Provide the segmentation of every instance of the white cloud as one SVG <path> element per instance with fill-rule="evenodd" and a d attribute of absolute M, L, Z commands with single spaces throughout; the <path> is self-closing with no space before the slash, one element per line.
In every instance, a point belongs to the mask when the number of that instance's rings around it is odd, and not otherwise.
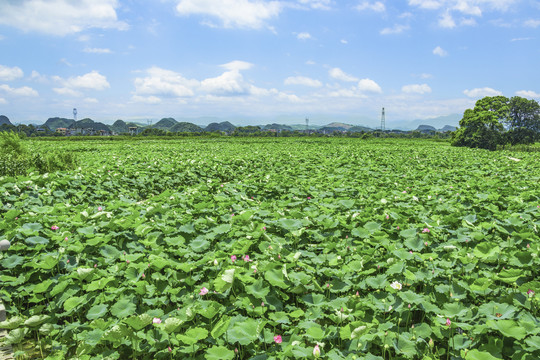
<path fill-rule="evenodd" d="M 525 21 L 524 25 L 527 27 L 529 27 L 536 28 L 540 26 L 540 20 L 538 19 L 531 19 L 526 21 Z"/>
<path fill-rule="evenodd" d="M 457 26 L 450 12 L 445 12 L 447 13 L 442 14 L 438 22 L 439 26 L 443 28 L 449 28 L 451 29 Z"/>
<path fill-rule="evenodd" d="M 458 26 L 467 26 L 476 25 L 476 21 L 470 16 L 480 18 L 485 11 L 494 11 L 505 12 L 515 3 L 520 0 L 408 0 L 410 6 L 417 7 L 421 9 L 439 11 L 439 18 L 438 23 L 440 27 L 452 29 Z M 469 16 L 469 18 L 462 18 L 456 21 L 454 16 L 456 13 L 462 16 Z"/>
<path fill-rule="evenodd" d="M 448 55 L 448 52 L 440 47 L 441 46 L 436 46 L 438 47 L 434 48 L 433 53 L 435 55 L 437 55 L 441 57 L 444 57 Z"/>
<path fill-rule="evenodd" d="M 516 94 L 518 96 L 528 98 L 540 98 L 540 93 L 534 92 L 536 91 L 526 90 L 520 90 L 522 91 L 517 91 Z"/>
<path fill-rule="evenodd" d="M 0 98 L 0 104 L 7 104 L 8 103 L 6 99 L 2 98 Z"/>
<path fill-rule="evenodd" d="M 219 19 L 222 22 L 222 26 L 226 28 L 242 28 L 257 29 L 262 28 L 266 21 L 274 17 L 278 16 L 282 8 L 281 2 L 277 1 L 245 0 L 223 0 L 219 1 L 211 0 L 181 0 L 176 7 L 177 12 L 181 15 L 187 16 L 192 15 L 201 15 Z"/>
<path fill-rule="evenodd" d="M 31 73 L 30 80 L 38 82 L 40 82 L 44 83 L 48 81 L 47 77 L 34 70 Z"/>
<path fill-rule="evenodd" d="M 83 50 L 86 53 L 106 54 L 112 53 L 111 52 L 111 50 L 107 48 L 88 48 L 88 47 Z"/>
<path fill-rule="evenodd" d="M 358 90 L 362 92 L 382 93 L 382 90 L 380 86 L 374 81 L 370 79 L 366 78 L 367 79 L 361 79 L 358 83 Z"/>
<path fill-rule="evenodd" d="M 18 67 L 9 67 L 1 65 L 0 66 L 0 81 L 10 81 L 23 77 L 24 74 L 22 70 Z"/>
<path fill-rule="evenodd" d="M 453 7 L 453 9 L 467 15 L 477 16 L 481 16 L 482 15 L 482 11 L 478 6 L 471 4 L 471 0 L 458 0 L 456 4 Z"/>
<path fill-rule="evenodd" d="M 329 70 L 329 75 L 333 78 L 337 80 L 348 82 L 354 82 L 358 81 L 358 78 L 344 72 L 344 71 L 339 68 L 333 68 Z"/>
<path fill-rule="evenodd" d="M 285 79 L 284 84 L 287 85 L 301 85 L 311 87 L 321 87 L 322 83 L 318 80 L 307 77 L 301 76 L 296 76 L 292 77 L 289 77 Z"/>
<path fill-rule="evenodd" d="M 403 32 L 409 29 L 410 27 L 407 25 L 396 24 L 394 27 L 390 28 L 385 28 L 380 31 L 380 34 L 384 35 L 393 34 L 398 34 Z"/>
<path fill-rule="evenodd" d="M 157 67 L 153 67 L 145 71 L 147 72 L 145 77 L 138 77 L 134 79 L 135 89 L 135 94 L 134 99 L 139 102 L 144 102 L 157 103 L 159 98 L 156 96 L 175 97 L 190 97 L 194 95 L 194 89 L 199 86 L 199 81 L 187 79 L 180 74 L 175 72 Z"/>
<path fill-rule="evenodd" d="M 431 93 L 432 89 L 426 84 L 409 84 L 411 85 L 406 85 L 402 87 L 402 92 L 409 94 L 422 94 Z"/>
<path fill-rule="evenodd" d="M 443 1 L 429 0 L 409 0 L 409 5 L 416 6 L 420 7 L 420 8 L 433 10 L 434 9 L 439 9 L 442 5 Z"/>
<path fill-rule="evenodd" d="M 368 1 L 363 1 L 363 2 L 356 6 L 355 8 L 360 11 L 367 10 L 369 10 L 377 12 L 384 12 L 386 9 L 385 5 L 381 1 L 377 1 L 373 3 L 372 3 Z"/>
<path fill-rule="evenodd" d="M 66 87 L 73 88 L 95 90 L 103 90 L 110 87 L 110 85 L 107 80 L 105 76 L 96 71 L 90 71 L 92 72 L 79 76 L 75 77 L 71 77 L 64 81 L 63 82 Z"/>
<path fill-rule="evenodd" d="M 110 85 L 107 80 L 105 76 L 96 71 L 91 72 L 80 76 L 72 77 L 66 79 L 56 76 L 52 77 L 53 80 L 61 84 L 63 86 L 61 87 L 52 88 L 55 92 L 61 95 L 74 96 L 81 96 L 82 94 L 80 90 L 95 90 L 99 91 L 104 90 L 110 87 Z"/>
<path fill-rule="evenodd" d="M 297 0 L 300 4 L 308 6 L 313 9 L 324 10 L 330 10 L 332 1 L 330 0 Z"/>
<path fill-rule="evenodd" d="M 39 96 L 38 92 L 35 90 L 29 87 L 25 86 L 18 88 L 13 88 L 8 85 L 4 84 L 0 85 L 0 90 L 9 95 L 16 96 L 20 96 L 35 97 Z"/>
<path fill-rule="evenodd" d="M 71 88 L 64 87 L 62 88 L 53 88 L 53 91 L 60 95 L 65 96 L 70 96 L 77 97 L 82 96 L 82 93 L 81 92 Z"/>
<path fill-rule="evenodd" d="M 250 87 L 244 80 L 243 76 L 238 69 L 227 71 L 219 76 L 213 78 L 209 78 L 201 81 L 201 90 L 208 93 L 215 95 L 244 95 L 249 93 Z"/>
<path fill-rule="evenodd" d="M 95 104 L 99 102 L 96 98 L 92 98 L 88 97 L 89 98 L 85 98 L 82 100 L 86 103 L 93 104 Z"/>
<path fill-rule="evenodd" d="M 485 88 L 477 88 L 469 90 L 468 89 L 463 91 L 464 94 L 469 97 L 474 98 L 480 98 L 488 96 L 499 96 L 503 93 L 499 91 L 488 87 L 483 87 Z"/>
<path fill-rule="evenodd" d="M 463 18 L 462 20 L 461 18 L 460 25 L 463 26 L 474 26 L 478 24 L 474 18 Z"/>
<path fill-rule="evenodd" d="M 119 5 L 117 0 L 80 0 L 76 1 L 66 0 L 19 0 L 17 1 L 4 1 L 0 2 L 0 24 L 14 27 L 25 32 L 37 32 L 61 36 L 69 34 L 78 33 L 86 29 L 93 28 L 112 29 L 124 30 L 128 28 L 127 24 L 117 19 L 116 9 Z"/>
<path fill-rule="evenodd" d="M 237 60 L 224 64 L 223 64 L 219 66 L 227 70 L 232 71 L 236 70 L 238 71 L 251 69 L 253 66 L 253 64 L 248 62 Z"/>
<path fill-rule="evenodd" d="M 342 39 L 339 41 L 343 44 L 348 44 L 348 41 L 346 39 Z"/>
<path fill-rule="evenodd" d="M 302 32 L 298 34 L 297 35 L 297 39 L 301 40 L 305 40 L 310 39 L 312 38 L 310 34 L 307 32 Z"/>

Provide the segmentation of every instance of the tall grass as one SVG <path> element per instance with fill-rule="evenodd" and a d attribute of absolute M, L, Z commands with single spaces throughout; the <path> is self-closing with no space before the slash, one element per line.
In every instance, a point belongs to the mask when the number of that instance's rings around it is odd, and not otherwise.
<path fill-rule="evenodd" d="M 74 169 L 77 165 L 77 157 L 72 153 L 53 150 L 46 153 L 36 152 L 30 152 L 24 140 L 17 134 L 13 132 L 0 132 L 0 176 L 11 176 L 24 175 L 34 171 L 41 173 L 47 173 L 56 171 Z"/>

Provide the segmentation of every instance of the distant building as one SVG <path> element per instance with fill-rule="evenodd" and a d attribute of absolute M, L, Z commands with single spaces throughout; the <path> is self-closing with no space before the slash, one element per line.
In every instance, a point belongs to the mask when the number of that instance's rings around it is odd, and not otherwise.
<path fill-rule="evenodd" d="M 64 135 L 66 135 L 67 129 L 68 128 L 58 128 L 54 131 L 57 133 Z"/>

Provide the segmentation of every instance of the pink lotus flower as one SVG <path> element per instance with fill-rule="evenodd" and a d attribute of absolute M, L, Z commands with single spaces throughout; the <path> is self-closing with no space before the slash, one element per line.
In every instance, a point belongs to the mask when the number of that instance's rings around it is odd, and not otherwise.
<path fill-rule="evenodd" d="M 68 237 L 65 237 L 64 240 L 65 241 L 67 242 L 68 241 Z"/>
<path fill-rule="evenodd" d="M 318 344 L 317 343 L 314 347 L 313 351 L 313 355 L 316 359 L 317 358 L 320 356 L 320 349 Z"/>
<path fill-rule="evenodd" d="M 172 352 L 172 349 L 169 345 L 168 350 L 170 352 Z"/>
<path fill-rule="evenodd" d="M 308 200 L 311 200 L 311 197 L 307 197 Z"/>
<path fill-rule="evenodd" d="M 52 227 L 51 225 L 51 230 L 57 230 L 60 228 L 58 226 L 54 225 Z"/>
<path fill-rule="evenodd" d="M 98 208 L 98 211 L 102 211 L 103 209 L 100 205 Z"/>
<path fill-rule="evenodd" d="M 265 225 L 262 229 L 264 230 L 262 231 L 267 231 L 265 230 L 267 229 Z"/>
<path fill-rule="evenodd" d="M 530 297 L 534 297 L 535 293 L 532 289 L 529 289 L 527 292 L 528 296 Z"/>
<path fill-rule="evenodd" d="M 153 318 L 153 324 L 159 324 L 161 323 L 161 319 L 159 318 Z"/>
<path fill-rule="evenodd" d="M 94 264 L 94 268 L 97 268 L 97 264 Z"/>
<path fill-rule="evenodd" d="M 234 255 L 231 256 L 231 261 L 234 263 L 237 259 L 238 258 Z"/>
<path fill-rule="evenodd" d="M 143 272 L 141 276 L 143 280 L 144 279 L 145 279 L 146 276 Z"/>
<path fill-rule="evenodd" d="M 200 295 L 206 295 L 208 293 L 208 289 L 204 287 L 200 290 L 199 296 Z"/>
<path fill-rule="evenodd" d="M 282 343 L 282 339 L 281 335 L 278 335 L 274 336 L 274 339 L 275 343 L 279 344 Z"/>
<path fill-rule="evenodd" d="M 451 325 L 451 321 L 448 317 L 446 320 L 446 324 L 449 328 Z"/>
<path fill-rule="evenodd" d="M 429 233 L 430 231 L 430 229 L 428 228 L 424 228 L 422 231 L 422 233 Z"/>
<path fill-rule="evenodd" d="M 263 303 L 262 301 L 261 306 L 264 307 L 265 305 L 264 301 Z"/>
<path fill-rule="evenodd" d="M 243 258 L 244 261 L 246 262 L 250 262 L 251 261 L 249 257 L 249 255 L 245 255 Z"/>

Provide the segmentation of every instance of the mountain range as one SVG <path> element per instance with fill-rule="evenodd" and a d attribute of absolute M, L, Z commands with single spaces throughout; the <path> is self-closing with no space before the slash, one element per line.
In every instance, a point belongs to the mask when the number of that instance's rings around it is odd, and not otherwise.
<path fill-rule="evenodd" d="M 121 134 L 130 132 L 130 128 L 135 128 L 137 133 L 147 129 L 154 129 L 173 132 L 212 132 L 216 131 L 229 133 L 235 130 L 237 126 L 233 125 L 230 121 L 218 121 L 223 119 L 209 117 L 201 118 L 182 118 L 178 120 L 171 117 L 163 118 L 154 124 L 132 121 L 117 120 L 110 125 L 87 118 L 77 121 L 65 118 L 55 117 L 46 120 L 44 124 L 35 126 L 47 127 L 54 132 L 57 128 L 78 129 L 91 129 L 95 131 L 103 130 Z M 332 121 L 325 125 L 287 124 L 274 122 L 266 125 L 258 125 L 262 130 L 281 131 L 314 130 L 329 133 L 336 131 L 345 132 L 367 132 L 380 129 L 380 127 L 371 127 L 360 125 L 353 125 L 347 122 L 344 118 L 340 118 L 341 121 Z M 419 131 L 454 131 L 460 119 L 459 115 L 455 114 L 436 118 L 395 123 L 396 122 L 386 122 L 386 130 L 403 130 L 407 131 L 415 129 Z M 6 116 L 0 115 L 0 125 L 4 124 L 11 125 L 10 121 Z M 206 126 L 196 125 L 204 121 L 211 122 Z M 238 120 L 242 125 L 246 125 L 247 119 Z"/>

